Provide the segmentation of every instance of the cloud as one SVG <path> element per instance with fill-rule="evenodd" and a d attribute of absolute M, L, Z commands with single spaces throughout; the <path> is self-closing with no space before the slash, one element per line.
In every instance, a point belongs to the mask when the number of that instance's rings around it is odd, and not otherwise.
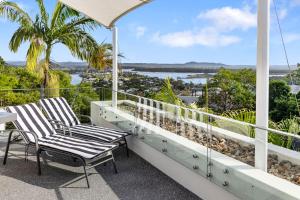
<path fill-rule="evenodd" d="M 215 8 L 217 9 L 208 10 L 204 12 L 199 14 L 197 18 L 199 19 L 206 20 L 210 21 L 218 30 L 223 31 L 231 31 L 236 29 L 247 30 L 256 26 L 257 22 L 256 14 L 251 12 L 249 8 L 247 6 L 241 9 L 229 7 Z"/>
<path fill-rule="evenodd" d="M 284 39 L 286 43 L 291 43 L 292 42 L 299 41 L 300 39 L 300 34 L 294 33 L 288 33 L 284 35 Z"/>
<path fill-rule="evenodd" d="M 220 34 L 216 30 L 208 28 L 209 29 L 204 29 L 197 32 L 189 31 L 176 32 L 163 35 L 162 36 L 159 32 L 155 33 L 152 39 L 153 41 L 158 42 L 167 46 L 172 47 L 178 47 L 185 48 L 190 47 L 196 45 L 200 45 L 210 47 L 227 46 L 236 43 L 238 43 L 241 39 L 238 37 L 230 35 L 226 35 Z"/>
<path fill-rule="evenodd" d="M 145 36 L 144 35 L 147 30 L 148 29 L 144 26 L 137 26 L 135 30 L 136 36 L 138 38 L 143 37 L 141 36 Z"/>
<path fill-rule="evenodd" d="M 240 9 L 239 8 L 225 7 L 212 9 L 201 13 L 196 18 L 210 25 L 205 26 L 201 28 L 194 27 L 193 29 L 162 34 L 159 32 L 155 33 L 152 38 L 152 41 L 171 47 L 179 47 L 184 48 L 193 46 L 198 45 L 209 47 L 222 47 L 234 44 L 240 42 L 241 38 L 233 34 L 232 32 L 237 31 L 246 31 L 251 28 L 256 27 L 257 23 L 256 14 L 252 12 L 249 7 L 246 6 Z"/>
<path fill-rule="evenodd" d="M 286 18 L 288 11 L 286 8 L 282 8 L 284 9 L 279 10 L 278 15 L 279 19 L 282 20 L 285 18 Z"/>

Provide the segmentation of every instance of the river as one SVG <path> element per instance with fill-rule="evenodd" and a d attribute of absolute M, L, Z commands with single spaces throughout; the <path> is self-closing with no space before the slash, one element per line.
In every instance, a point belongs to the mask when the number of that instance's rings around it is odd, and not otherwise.
<path fill-rule="evenodd" d="M 180 79 L 184 82 L 186 83 L 190 83 L 191 82 L 195 84 L 204 84 L 207 82 L 207 78 L 187 78 L 190 76 L 202 74 L 204 73 L 188 73 L 164 72 L 151 72 L 135 71 L 135 73 L 146 76 L 153 77 L 157 77 L 161 79 L 164 79 L 168 77 L 175 79 L 175 80 Z M 72 78 L 71 84 L 75 85 L 80 83 L 82 79 L 80 76 L 80 74 L 71 74 Z M 127 70 L 122 70 L 125 72 L 134 72 L 130 69 L 125 69 Z M 270 77 L 275 76 L 284 76 L 283 74 L 281 75 L 270 75 Z M 212 75 L 214 74 L 209 74 Z"/>
<path fill-rule="evenodd" d="M 186 78 L 191 75 L 202 74 L 200 73 L 183 73 L 165 72 L 144 72 L 136 71 L 135 73 L 146 76 L 153 77 L 157 77 L 161 79 L 164 79 L 168 77 L 175 79 L 175 80 L 180 79 L 184 82 L 186 83 L 190 83 L 191 82 L 195 84 L 205 84 L 207 79 L 205 78 Z M 80 76 L 80 74 L 71 74 L 72 79 L 71 84 L 76 85 L 80 83 L 82 79 Z"/>

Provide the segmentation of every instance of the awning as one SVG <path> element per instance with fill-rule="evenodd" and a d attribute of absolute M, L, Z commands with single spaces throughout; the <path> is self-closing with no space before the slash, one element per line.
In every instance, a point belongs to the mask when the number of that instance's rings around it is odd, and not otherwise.
<path fill-rule="evenodd" d="M 104 26 L 108 28 L 111 28 L 118 19 L 126 14 L 131 11 L 149 2 L 151 0 L 60 0 L 62 3 L 80 12 L 93 19 Z"/>

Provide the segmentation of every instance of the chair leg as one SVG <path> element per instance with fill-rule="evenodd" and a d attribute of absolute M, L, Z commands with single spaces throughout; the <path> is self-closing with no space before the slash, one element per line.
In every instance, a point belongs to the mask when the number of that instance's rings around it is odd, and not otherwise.
<path fill-rule="evenodd" d="M 113 154 L 112 156 L 112 162 L 115 174 L 116 173 L 117 174 L 118 173 L 115 161 Z"/>
<path fill-rule="evenodd" d="M 41 150 L 39 149 L 36 151 L 37 161 L 38 175 L 40 176 L 41 175 L 41 171 L 40 158 Z"/>
<path fill-rule="evenodd" d="M 28 162 L 28 155 L 29 145 L 26 144 L 25 147 L 25 153 L 24 151 L 25 157 L 25 162 Z"/>
<path fill-rule="evenodd" d="M 11 137 L 12 137 L 13 132 L 12 130 L 9 134 L 9 135 L 6 148 L 5 153 L 4 160 L 3 161 L 3 165 L 5 165 L 7 161 L 8 153 L 11 141 Z"/>
<path fill-rule="evenodd" d="M 87 186 L 89 189 L 90 187 L 89 180 L 88 179 L 88 175 L 86 169 L 86 163 L 84 159 L 80 158 L 80 159 L 82 163 L 83 168 L 86 180 Z"/>
<path fill-rule="evenodd" d="M 129 158 L 129 151 L 127 141 L 125 137 L 124 138 L 124 139 L 126 150 L 127 157 Z"/>

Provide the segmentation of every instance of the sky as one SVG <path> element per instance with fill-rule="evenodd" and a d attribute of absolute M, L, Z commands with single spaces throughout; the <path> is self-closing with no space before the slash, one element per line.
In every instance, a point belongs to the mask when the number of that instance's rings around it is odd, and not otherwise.
<path fill-rule="evenodd" d="M 117 23 L 119 30 L 119 45 L 120 51 L 126 57 L 120 62 L 165 63 L 183 63 L 192 61 L 203 62 L 211 62 L 238 65 L 254 65 L 256 62 L 256 30 L 257 24 L 256 20 L 257 0 L 211 0 L 207 1 L 201 0 L 154 0 L 150 3 L 121 18 Z M 300 62 L 300 0 L 276 0 L 280 19 L 289 59 L 291 64 L 295 64 Z M 7 61 L 21 61 L 25 60 L 28 44 L 23 44 L 20 48 L 17 53 L 11 52 L 8 47 L 9 40 L 16 29 L 18 25 L 0 18 L 0 55 Z M 270 51 L 270 63 L 273 65 L 284 65 L 286 62 L 281 41 L 273 4 L 271 10 Z M 56 61 L 78 61 L 78 59 L 72 56 L 66 47 L 58 44 L 54 47 L 51 58 Z M 98 42 L 111 42 L 111 32 L 102 27 L 90 33 L 96 38 Z M 33 16 L 38 12 L 35 0 L 16 0 L 20 7 L 27 11 Z M 47 10 L 51 13 L 56 3 L 56 0 L 44 0 Z"/>

